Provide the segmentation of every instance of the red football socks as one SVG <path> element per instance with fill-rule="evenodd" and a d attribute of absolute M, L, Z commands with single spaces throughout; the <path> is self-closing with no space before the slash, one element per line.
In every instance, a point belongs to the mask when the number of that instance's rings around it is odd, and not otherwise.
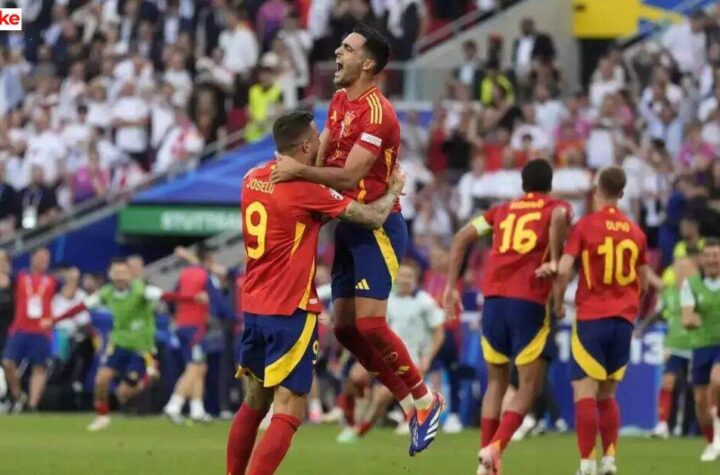
<path fill-rule="evenodd" d="M 411 393 L 408 387 L 404 382 L 385 362 L 379 352 L 365 339 L 358 326 L 354 325 L 336 326 L 334 330 L 335 335 L 338 341 L 353 354 L 363 367 L 375 376 L 393 395 L 397 401 L 402 401 Z"/>
<path fill-rule="evenodd" d="M 351 427 L 355 425 L 355 419 L 354 415 L 355 409 L 355 398 L 350 395 L 345 393 L 341 393 L 337 398 L 336 402 L 338 407 L 343 411 L 344 418 L 347 425 Z"/>
<path fill-rule="evenodd" d="M 228 475 L 244 475 L 253 450 L 259 426 L 265 414 L 255 410 L 244 404 L 243 404 L 237 412 L 233 420 L 229 433 L 226 454 L 226 463 L 227 467 L 226 471 Z"/>
<path fill-rule="evenodd" d="M 672 391 L 665 389 L 661 389 L 659 396 L 659 421 L 663 422 L 667 422 L 669 419 L 672 403 Z"/>
<path fill-rule="evenodd" d="M 589 459 L 594 458 L 594 450 L 597 436 L 599 429 L 599 418 L 597 402 L 595 398 L 584 398 L 575 402 L 575 413 L 576 433 L 581 459 Z"/>
<path fill-rule="evenodd" d="M 713 426 L 711 423 L 711 425 L 704 426 L 702 431 L 708 443 L 712 443 L 713 442 L 714 434 Z"/>
<path fill-rule="evenodd" d="M 273 475 L 281 463 L 290 447 L 294 435 L 301 423 L 299 419 L 286 414 L 275 414 L 272 418 L 271 423 L 254 452 L 251 462 L 246 475 Z"/>
<path fill-rule="evenodd" d="M 603 455 L 608 456 L 615 456 L 617 448 L 617 444 L 620 426 L 620 410 L 616 400 L 612 398 L 597 401 L 598 414 L 599 418 L 599 430 L 603 448 Z"/>
<path fill-rule="evenodd" d="M 362 422 L 357 429 L 357 431 L 358 435 L 362 437 L 368 433 L 372 427 L 372 424 L 368 422 Z"/>
<path fill-rule="evenodd" d="M 390 329 L 384 316 L 360 318 L 355 322 L 359 331 L 365 339 L 381 356 L 386 365 L 404 382 L 405 387 L 410 389 L 413 399 L 418 400 L 429 392 L 423 381 L 422 377 L 411 358 L 405 345 L 399 337 Z"/>
<path fill-rule="evenodd" d="M 498 444 L 498 450 L 502 453 L 509 443 L 513 435 L 523 422 L 524 417 L 522 414 L 512 411 L 507 411 L 502 414 L 499 426 L 491 440 L 490 444 Z"/>
<path fill-rule="evenodd" d="M 490 444 L 498 428 L 500 423 L 499 419 L 483 418 L 481 420 L 481 448 L 483 448 Z"/>
<path fill-rule="evenodd" d="M 97 402 L 97 400 L 94 404 L 96 413 L 101 416 L 108 415 L 110 411 L 109 410 L 109 404 L 106 402 Z"/>

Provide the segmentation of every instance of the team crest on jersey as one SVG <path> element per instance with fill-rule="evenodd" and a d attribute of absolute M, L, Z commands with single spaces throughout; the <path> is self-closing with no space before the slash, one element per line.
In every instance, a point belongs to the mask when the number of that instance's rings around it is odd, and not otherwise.
<path fill-rule="evenodd" d="M 351 134 L 351 124 L 355 118 L 355 114 L 351 111 L 347 111 L 342 121 L 341 126 L 341 137 L 343 137 L 347 134 Z"/>

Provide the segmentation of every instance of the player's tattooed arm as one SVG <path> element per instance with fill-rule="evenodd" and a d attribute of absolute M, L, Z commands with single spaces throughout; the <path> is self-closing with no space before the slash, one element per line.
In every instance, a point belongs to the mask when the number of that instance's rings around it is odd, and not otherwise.
<path fill-rule="evenodd" d="M 402 193 L 405 182 L 405 177 L 402 172 L 396 169 L 391 178 L 387 192 L 380 199 L 368 204 L 364 204 L 354 201 L 351 202 L 340 216 L 343 219 L 357 223 L 372 229 L 380 228 L 386 220 L 395 202 Z"/>
<path fill-rule="evenodd" d="M 339 190 L 351 190 L 357 188 L 359 183 L 369 172 L 377 158 L 374 154 L 361 146 L 354 145 L 343 168 L 331 167 L 318 167 L 303 164 L 292 158 L 277 154 L 277 163 L 271 174 L 271 182 L 276 183 L 294 180 L 304 180 L 319 184 Z"/>

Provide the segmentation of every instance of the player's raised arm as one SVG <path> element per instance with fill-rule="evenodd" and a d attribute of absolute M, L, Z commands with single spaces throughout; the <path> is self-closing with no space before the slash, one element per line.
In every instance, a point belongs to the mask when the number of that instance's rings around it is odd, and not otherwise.
<path fill-rule="evenodd" d="M 680 299 L 682 314 L 682 322 L 684 327 L 690 329 L 700 328 L 702 322 L 700 316 L 695 310 L 696 302 L 695 296 L 692 290 L 690 283 L 688 279 L 683 279 L 680 289 Z"/>
<path fill-rule="evenodd" d="M 396 167 L 396 169 L 391 178 L 387 192 L 379 199 L 369 204 L 363 204 L 356 201 L 351 201 L 345 210 L 339 217 L 343 219 L 357 223 L 372 229 L 379 228 L 386 220 L 392 209 L 394 204 L 401 194 L 405 183 L 405 174 Z"/>
<path fill-rule="evenodd" d="M 324 185 L 339 190 L 348 190 L 355 189 L 363 178 L 367 175 L 377 158 L 375 154 L 361 146 L 355 144 L 350 152 L 343 168 L 329 167 L 321 167 L 306 165 L 283 155 L 277 155 L 277 164 L 271 175 L 272 182 L 276 183 L 295 180 L 303 180 Z"/>
<path fill-rule="evenodd" d="M 161 288 L 156 286 L 149 285 L 145 288 L 144 295 L 145 299 L 150 301 L 157 302 L 161 300 L 167 302 L 187 302 L 208 303 L 208 292 L 202 291 L 192 295 L 182 295 L 178 292 L 171 292 L 165 291 Z"/>

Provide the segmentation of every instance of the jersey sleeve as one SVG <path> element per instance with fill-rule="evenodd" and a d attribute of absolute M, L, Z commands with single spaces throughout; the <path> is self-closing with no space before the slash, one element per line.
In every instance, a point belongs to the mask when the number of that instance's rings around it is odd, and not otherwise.
<path fill-rule="evenodd" d="M 483 214 L 473 219 L 470 224 L 474 227 L 479 235 L 483 235 L 488 234 L 492 231 L 492 227 L 498 207 L 491 208 Z"/>
<path fill-rule="evenodd" d="M 565 246 L 563 253 L 571 256 L 576 257 L 580 254 L 582 245 L 582 227 L 578 222 L 571 230 Z"/>
<path fill-rule="evenodd" d="M 335 218 L 342 214 L 348 206 L 353 200 L 345 196 L 333 189 L 317 184 L 307 182 L 297 183 L 293 194 L 295 205 L 306 211 L 320 213 L 331 218 Z"/>
<path fill-rule="evenodd" d="M 378 100 L 378 106 L 370 106 L 368 111 L 361 119 L 361 130 L 355 145 L 359 145 L 376 156 L 380 156 L 383 148 L 383 144 L 389 136 L 392 128 L 392 119 L 384 114 Z"/>

